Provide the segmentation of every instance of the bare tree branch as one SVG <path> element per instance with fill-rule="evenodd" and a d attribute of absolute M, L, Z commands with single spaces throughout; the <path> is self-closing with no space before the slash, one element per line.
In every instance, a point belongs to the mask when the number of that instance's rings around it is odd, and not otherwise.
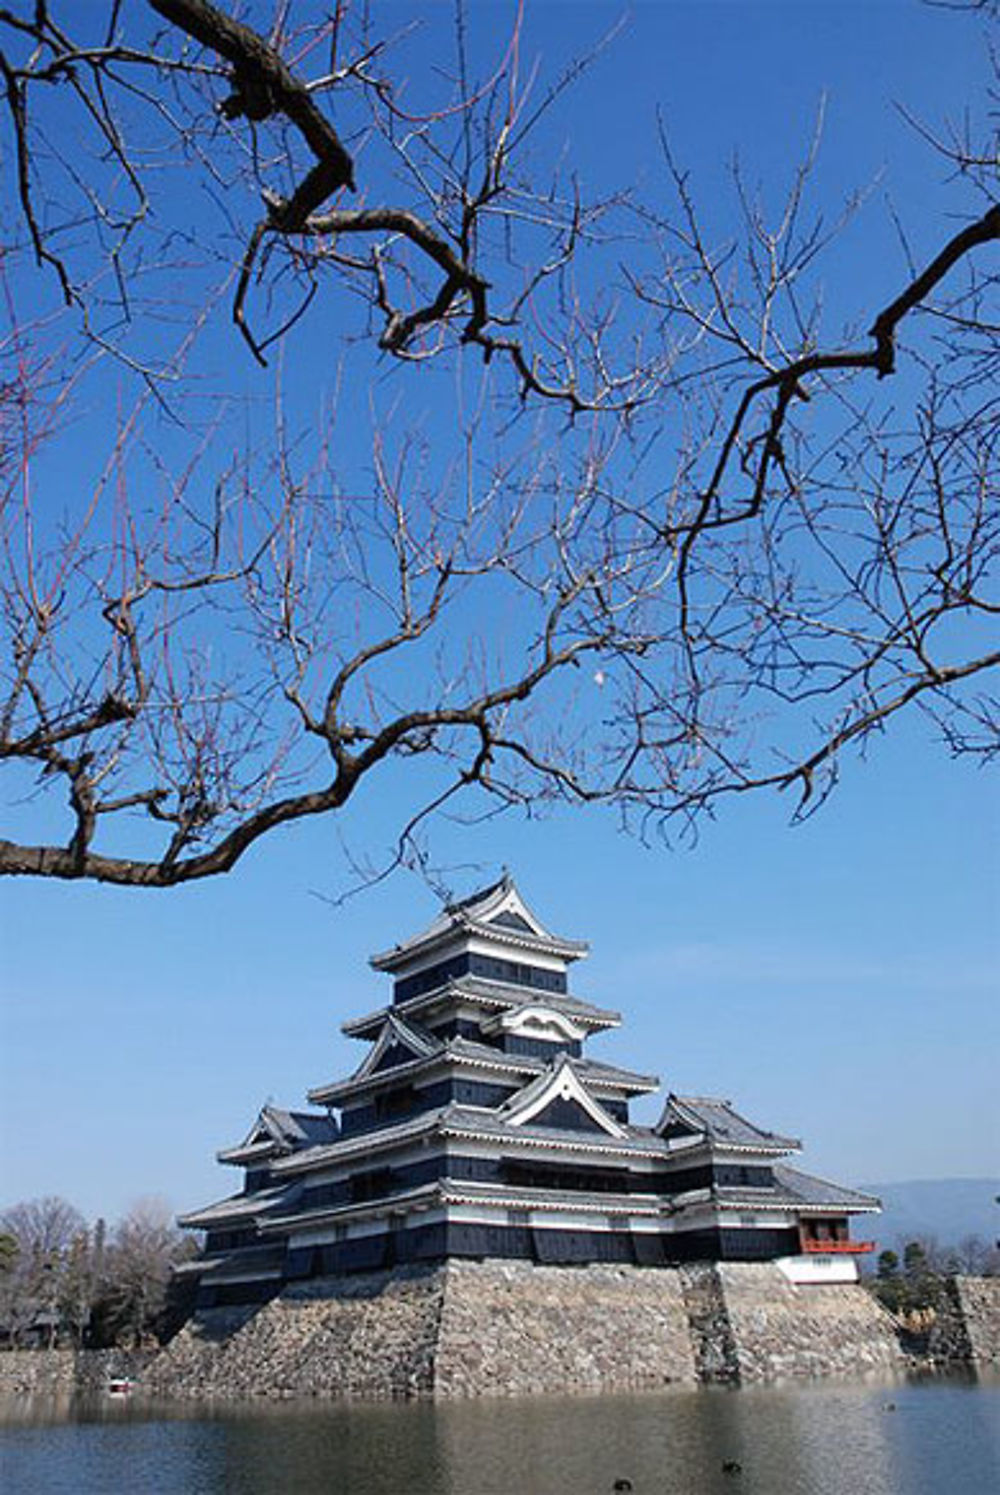
<path fill-rule="evenodd" d="M 404 97 L 398 82 L 409 33 L 376 34 L 366 7 L 280 7 L 266 35 L 204 0 L 150 0 L 150 7 L 0 9 L 8 209 L 22 236 L 0 264 L 0 766 L 17 787 L 0 872 L 163 888 L 227 872 L 272 831 L 392 789 L 402 806 L 389 866 L 417 856 L 433 815 L 610 803 L 644 835 L 689 828 L 733 794 L 790 789 L 800 819 L 826 800 L 848 758 L 865 750 L 904 713 L 924 712 L 950 751 L 988 760 L 1000 752 L 995 566 L 1000 551 L 996 157 L 993 125 L 928 137 L 974 193 L 965 228 L 924 226 L 925 264 L 903 244 L 901 290 L 847 333 L 829 334 L 821 280 L 857 278 L 838 234 L 865 196 L 858 192 L 831 221 L 812 208 L 820 121 L 773 212 L 734 167 L 725 238 L 717 242 L 660 126 L 665 174 L 649 201 L 626 189 L 594 203 L 561 164 L 546 180 L 523 150 L 603 42 L 534 99 L 519 16 L 499 57 L 474 58 L 461 5 L 450 38 L 454 62 Z M 200 342 L 223 306 L 260 363 L 277 343 L 274 421 L 264 419 L 259 368 L 244 358 L 249 394 L 209 394 Z M 32 260 L 69 309 L 24 325 L 10 268 Z M 118 407 L 101 460 L 92 456 L 93 417 L 68 413 Z M 359 386 L 370 390 L 370 457 L 359 457 Z M 387 360 L 400 364 L 395 412 L 382 404 Z M 284 391 L 325 390 L 306 415 Z M 448 369 L 447 387 L 405 365 Z"/>

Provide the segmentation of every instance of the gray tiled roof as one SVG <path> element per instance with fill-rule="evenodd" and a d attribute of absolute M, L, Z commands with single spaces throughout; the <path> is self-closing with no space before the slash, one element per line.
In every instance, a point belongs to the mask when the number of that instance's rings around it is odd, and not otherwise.
<path fill-rule="evenodd" d="M 298 1184 L 284 1184 L 248 1194 L 238 1194 L 178 1217 L 178 1224 L 186 1228 L 203 1229 L 232 1223 L 236 1225 L 247 1223 L 258 1216 L 274 1212 L 279 1208 L 291 1207 L 297 1202 L 302 1189 Z"/>
<path fill-rule="evenodd" d="M 446 939 L 453 930 L 476 931 L 528 948 L 555 950 L 570 961 L 586 953 L 588 948 L 584 941 L 564 939 L 547 931 L 528 908 L 509 875 L 505 874 L 500 880 L 460 901 L 446 905 L 426 929 L 386 950 L 371 957 L 371 964 L 377 969 L 391 970 L 399 966 L 410 955 Z M 493 918 L 510 894 L 514 895 L 538 929 L 514 927 L 507 923 L 493 923 Z"/>
<path fill-rule="evenodd" d="M 815 1177 L 784 1165 L 774 1165 L 774 1186 L 755 1187 L 737 1186 L 723 1186 L 712 1189 L 712 1196 L 717 1203 L 733 1207 L 765 1209 L 769 1206 L 790 1209 L 821 1209 L 848 1212 L 876 1211 L 880 1209 L 880 1200 L 837 1183 Z"/>
<path fill-rule="evenodd" d="M 443 1130 L 457 1130 L 474 1135 L 540 1146 L 546 1145 L 567 1146 L 589 1151 L 637 1152 L 666 1158 L 669 1154 L 668 1144 L 650 1128 L 627 1126 L 622 1140 L 600 1132 L 585 1132 L 548 1128 L 532 1128 L 530 1124 L 515 1127 L 496 1113 L 451 1102 L 443 1106 L 382 1127 L 341 1138 L 334 1144 L 302 1150 L 276 1162 L 275 1170 L 278 1175 L 294 1175 L 337 1164 L 343 1159 L 362 1157 L 371 1151 L 396 1148 L 414 1138 L 437 1133 Z"/>
<path fill-rule="evenodd" d="M 614 1214 L 642 1213 L 666 1216 L 674 1212 L 669 1199 L 655 1194 L 600 1192 L 531 1187 L 526 1189 L 510 1184 L 491 1189 L 461 1180 L 445 1178 L 440 1181 L 441 1193 L 446 1196 L 460 1196 L 463 1200 L 514 1208 L 519 1200 L 528 1208 L 547 1205 L 571 1213 L 575 1207 L 581 1213 Z"/>
<path fill-rule="evenodd" d="M 405 1017 L 399 1011 L 390 1009 L 386 1017 L 386 1025 L 405 1047 L 409 1047 L 415 1055 L 426 1057 L 442 1049 L 443 1041 L 433 1034 L 417 1021 Z"/>
<path fill-rule="evenodd" d="M 344 1034 L 359 1036 L 379 1026 L 392 1013 L 405 1015 L 440 1003 L 443 998 L 467 998 L 475 1003 L 501 1009 L 542 1003 L 588 1025 L 600 1027 L 619 1026 L 622 1014 L 614 1010 L 599 1007 L 567 994 L 540 992 L 511 983 L 487 981 L 481 978 L 466 975 L 449 979 L 440 987 L 398 1004 L 390 1004 L 342 1024 Z"/>
<path fill-rule="evenodd" d="M 834 1202 L 852 1208 L 875 1210 L 881 1209 L 881 1201 L 876 1197 L 806 1173 L 783 1164 L 777 1164 L 773 1170 L 777 1182 L 795 1199 L 805 1205 L 824 1205 Z"/>
<path fill-rule="evenodd" d="M 249 1164 L 256 1160 L 262 1161 L 286 1151 L 334 1141 L 339 1134 L 339 1126 L 334 1118 L 323 1113 L 287 1110 L 267 1103 L 261 1110 L 246 1137 L 241 1143 L 221 1150 L 217 1155 L 222 1162 Z"/>
<path fill-rule="evenodd" d="M 457 1034 L 441 1045 L 442 1052 L 451 1057 L 460 1058 L 486 1063 L 496 1064 L 515 1069 L 532 1070 L 540 1066 L 544 1061 L 535 1060 L 528 1056 L 506 1054 L 500 1049 Z"/>
<path fill-rule="evenodd" d="M 446 1046 L 445 1042 L 411 1019 L 405 1019 L 396 1011 L 390 1008 L 384 1012 L 375 1045 L 367 1054 L 353 1074 L 341 1080 L 312 1087 L 308 1093 L 308 1098 L 316 1102 L 330 1104 L 337 1097 L 348 1095 L 360 1087 L 392 1080 L 400 1072 L 411 1074 L 444 1054 Z M 380 1044 L 385 1041 L 391 1044 L 394 1038 L 400 1046 L 410 1051 L 410 1057 L 386 1069 L 373 1065 Z"/>
<path fill-rule="evenodd" d="M 460 1036 L 442 1040 L 411 1020 L 405 1024 L 391 1012 L 385 1020 L 406 1034 L 413 1035 L 416 1041 L 412 1058 L 386 1069 L 373 1069 L 366 1073 L 359 1071 L 345 1080 L 315 1087 L 309 1093 L 312 1099 L 332 1100 L 336 1097 L 346 1097 L 362 1087 L 394 1082 L 401 1073 L 409 1077 L 451 1060 L 484 1064 L 518 1074 L 539 1072 L 544 1066 L 544 1060 L 507 1054 L 495 1047 Z"/>
<path fill-rule="evenodd" d="M 619 1083 L 626 1088 L 634 1085 L 643 1089 L 656 1089 L 660 1083 L 658 1076 L 639 1072 L 585 1057 L 574 1060 L 577 1071 L 582 1077 L 611 1084 Z"/>
<path fill-rule="evenodd" d="M 679 1125 L 718 1143 L 739 1146 L 757 1146 L 771 1150 L 799 1150 L 801 1143 L 796 1139 L 783 1136 L 759 1127 L 737 1112 L 728 1100 L 712 1097 L 683 1097 L 671 1094 L 668 1099 L 657 1130 L 663 1133 L 670 1125 Z"/>
<path fill-rule="evenodd" d="M 299 1145 L 315 1145 L 334 1141 L 339 1134 L 339 1126 L 335 1119 L 323 1113 L 296 1111 L 281 1112 L 286 1135 Z"/>
<path fill-rule="evenodd" d="M 521 1206 L 529 1208 L 548 1207 L 569 1213 L 593 1214 L 625 1213 L 664 1216 L 675 1213 L 669 1199 L 631 1194 L 606 1193 L 592 1194 L 578 1191 L 499 1185 L 492 1188 L 478 1183 L 446 1177 L 379 1198 L 316 1209 L 305 1216 L 279 1216 L 265 1222 L 264 1229 L 267 1234 L 283 1231 L 306 1219 L 312 1226 L 320 1223 L 395 1212 L 403 1207 L 440 1201 L 469 1202 L 504 1208 Z"/>
<path fill-rule="evenodd" d="M 280 1275 L 285 1259 L 285 1243 L 281 1242 L 246 1249 L 231 1251 L 223 1258 L 208 1258 L 202 1266 L 210 1268 L 213 1285 L 232 1280 L 246 1280 L 258 1276 L 272 1278 Z"/>
<path fill-rule="evenodd" d="M 444 905 L 441 910 L 426 928 L 417 934 L 399 942 L 384 954 L 388 956 L 401 952 L 413 945 L 417 945 L 438 938 L 457 924 L 475 920 L 487 913 L 492 903 L 499 901 L 511 885 L 506 874 L 488 887 L 478 890 L 464 898 Z M 373 956 L 372 961 L 380 960 L 383 956 Z"/>
<path fill-rule="evenodd" d="M 614 1010 L 599 1007 L 566 993 L 542 992 L 511 983 L 489 981 L 480 977 L 465 975 L 453 979 L 450 984 L 456 991 L 485 999 L 492 999 L 498 1004 L 506 1007 L 543 1004 L 583 1020 L 620 1022 L 621 1014 Z"/>
<path fill-rule="evenodd" d="M 201 1255 L 174 1266 L 172 1270 L 172 1277 L 211 1276 L 213 1284 L 233 1277 L 246 1278 L 253 1274 L 271 1277 L 282 1268 L 285 1259 L 286 1245 L 285 1240 L 271 1241 L 210 1256 Z"/>
<path fill-rule="evenodd" d="M 456 1057 L 497 1064 L 526 1073 L 541 1074 L 548 1071 L 557 1055 L 549 1059 L 532 1055 L 509 1054 L 497 1048 L 462 1037 L 457 1037 L 447 1042 L 447 1053 Z M 655 1088 L 659 1083 L 657 1077 L 642 1074 L 623 1068 L 580 1056 L 572 1061 L 581 1078 L 610 1083 L 617 1083 L 624 1087 Z"/>
<path fill-rule="evenodd" d="M 395 1147 L 433 1131 L 443 1116 L 453 1108 L 449 1105 L 429 1110 L 377 1128 L 340 1137 L 336 1143 L 302 1150 L 276 1162 L 275 1173 L 282 1176 L 306 1172 L 318 1167 L 336 1164 L 343 1158 L 363 1157 L 367 1153 L 387 1147 Z"/>
<path fill-rule="evenodd" d="M 275 1215 L 262 1222 L 262 1233 L 270 1235 L 307 1224 L 311 1226 L 330 1220 L 343 1220 L 371 1214 L 393 1213 L 403 1206 L 432 1201 L 439 1196 L 441 1187 L 439 1179 L 365 1201 L 347 1201 L 332 1205 L 320 1206 L 301 1212 Z"/>
<path fill-rule="evenodd" d="M 625 1136 L 618 1138 L 602 1131 L 567 1130 L 547 1127 L 532 1127 L 530 1123 L 515 1126 L 498 1114 L 452 1104 L 441 1114 L 441 1123 L 443 1127 L 493 1138 L 498 1137 L 513 1142 L 566 1145 L 584 1149 L 608 1150 L 613 1152 L 634 1151 L 666 1157 L 669 1151 L 663 1139 L 644 1129 L 624 1127 Z"/>

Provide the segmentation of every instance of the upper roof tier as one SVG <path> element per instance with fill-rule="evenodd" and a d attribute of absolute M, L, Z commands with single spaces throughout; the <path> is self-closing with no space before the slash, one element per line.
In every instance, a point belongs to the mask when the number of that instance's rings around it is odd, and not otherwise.
<path fill-rule="evenodd" d="M 548 931 L 527 905 L 510 876 L 506 873 L 499 881 L 457 902 L 448 905 L 424 931 L 372 957 L 370 963 L 376 970 L 397 973 L 417 963 L 423 964 L 437 951 L 452 947 L 466 938 L 479 937 L 518 953 L 553 958 L 568 963 L 585 956 L 589 947 L 584 941 L 566 939 Z"/>

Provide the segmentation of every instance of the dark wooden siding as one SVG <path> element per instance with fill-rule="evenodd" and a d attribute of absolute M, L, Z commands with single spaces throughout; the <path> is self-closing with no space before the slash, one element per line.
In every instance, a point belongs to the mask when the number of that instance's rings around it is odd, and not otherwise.
<path fill-rule="evenodd" d="M 672 1195 L 713 1186 L 774 1188 L 773 1170 L 769 1166 L 711 1163 L 707 1162 L 696 1166 L 657 1173 L 656 1191 L 668 1195 Z"/>
<path fill-rule="evenodd" d="M 394 1043 L 388 1046 L 374 1067 L 373 1073 L 380 1073 L 410 1062 L 419 1057 L 414 1051 L 401 1043 Z"/>
<path fill-rule="evenodd" d="M 271 1179 L 271 1174 L 268 1168 L 247 1169 L 244 1178 L 243 1193 L 250 1194 L 257 1192 L 267 1187 Z"/>
<path fill-rule="evenodd" d="M 450 1018 L 442 1023 L 436 1023 L 430 1018 L 425 1025 L 436 1037 L 445 1040 L 458 1036 L 468 1038 L 481 1043 L 495 1045 L 495 1039 L 489 1036 L 484 1036 L 477 1022 L 467 1019 Z"/>
<path fill-rule="evenodd" d="M 565 1052 L 574 1057 L 580 1057 L 582 1050 L 580 1041 L 552 1040 L 524 1035 L 508 1033 L 503 1038 L 503 1050 L 509 1054 L 535 1057 L 550 1060 Z"/>
<path fill-rule="evenodd" d="M 263 1304 L 278 1294 L 283 1284 L 280 1280 L 268 1279 L 256 1281 L 212 1285 L 208 1282 L 199 1285 L 195 1301 L 195 1311 L 218 1307 Z"/>
<path fill-rule="evenodd" d="M 363 1199 L 386 1198 L 443 1178 L 459 1181 L 500 1183 L 529 1192 L 533 1189 L 554 1189 L 583 1193 L 647 1193 L 656 1191 L 655 1175 L 631 1171 L 626 1167 L 603 1167 L 596 1165 L 546 1162 L 508 1156 L 474 1157 L 452 1152 L 438 1151 L 407 1164 L 370 1169 L 361 1168 L 340 1181 L 307 1186 L 302 1192 L 300 1207 L 303 1212 L 337 1207 Z"/>
<path fill-rule="evenodd" d="M 530 1126 L 570 1131 L 603 1132 L 604 1130 L 577 1101 L 556 1097 L 541 1111 L 531 1118 Z"/>
<path fill-rule="evenodd" d="M 767 1166 L 724 1164 L 713 1164 L 714 1181 L 721 1186 L 773 1188 L 774 1184 L 773 1168 Z"/>
<path fill-rule="evenodd" d="M 607 1192 L 624 1193 L 648 1189 L 648 1182 L 624 1168 L 607 1168 L 569 1163 L 553 1163 L 526 1159 L 504 1158 L 502 1162 L 502 1179 L 511 1185 L 532 1188 L 593 1192 Z"/>
<path fill-rule="evenodd" d="M 418 1115 L 454 1102 L 485 1107 L 498 1107 L 519 1088 L 516 1081 L 501 1083 L 482 1082 L 453 1076 L 423 1087 L 402 1086 L 381 1092 L 376 1098 L 344 1108 L 341 1115 L 341 1134 L 347 1137 L 396 1123 L 405 1117 Z"/>
<path fill-rule="evenodd" d="M 767 1261 L 799 1249 L 796 1229 L 714 1229 L 668 1234 L 634 1232 L 623 1226 L 599 1231 L 574 1231 L 519 1224 L 438 1223 L 407 1228 L 394 1224 L 378 1234 L 287 1251 L 284 1280 L 374 1271 L 410 1263 L 429 1263 L 455 1257 L 482 1259 L 518 1259 L 569 1266 L 601 1262 L 656 1267 L 694 1260 Z M 198 1297 L 198 1307 L 219 1306 L 224 1303 L 265 1301 L 277 1291 L 272 1281 L 201 1287 Z"/>
<path fill-rule="evenodd" d="M 464 975 L 471 975 L 524 987 L 531 990 L 562 994 L 567 991 L 567 980 L 565 972 L 550 971 L 527 964 L 464 952 L 414 975 L 397 980 L 394 985 L 394 1002 L 399 1003 L 442 986 L 448 981 Z"/>
<path fill-rule="evenodd" d="M 204 1251 L 204 1255 L 215 1255 L 244 1247 L 253 1243 L 256 1235 L 256 1228 L 252 1226 L 237 1229 L 209 1231 L 206 1236 Z"/>

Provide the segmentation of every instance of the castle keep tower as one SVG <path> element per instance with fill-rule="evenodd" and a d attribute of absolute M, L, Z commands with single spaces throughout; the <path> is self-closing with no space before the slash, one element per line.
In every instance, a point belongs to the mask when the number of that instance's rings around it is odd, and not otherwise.
<path fill-rule="evenodd" d="M 183 1217 L 180 1224 L 206 1232 L 205 1251 L 196 1263 L 199 1307 L 265 1301 L 289 1282 L 461 1258 L 512 1258 L 551 1264 L 624 1263 L 654 1268 L 695 1260 L 776 1261 L 794 1282 L 856 1280 L 855 1255 L 872 1247 L 849 1239 L 848 1216 L 878 1209 L 877 1200 L 794 1170 L 783 1161 L 800 1143 L 749 1123 L 726 1100 L 669 1095 L 656 1126 L 636 1125 L 629 1111 L 635 1098 L 658 1089 L 658 1078 L 603 1062 L 586 1052 L 592 1037 L 621 1023 L 620 1014 L 582 1001 L 569 992 L 570 968 L 588 952 L 584 943 L 554 935 L 539 921 L 508 876 L 448 908 L 425 931 L 372 958 L 373 968 L 393 979 L 392 1002 L 343 1026 L 368 1047 L 351 1077 L 319 1084 L 308 1093 L 315 1111 L 293 1112 L 266 1105 L 243 1142 L 217 1156 L 246 1171 L 241 1193 Z"/>

